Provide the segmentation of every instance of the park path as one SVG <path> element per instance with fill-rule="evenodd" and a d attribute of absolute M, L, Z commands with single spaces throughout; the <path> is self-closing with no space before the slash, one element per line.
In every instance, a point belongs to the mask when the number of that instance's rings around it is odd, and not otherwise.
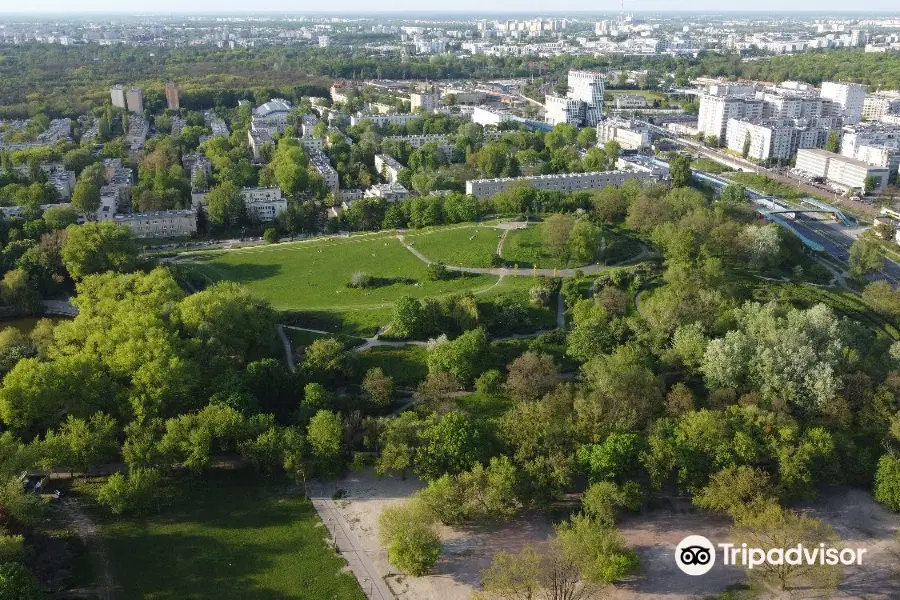
<path fill-rule="evenodd" d="M 552 269 L 542 268 L 523 269 L 502 267 L 494 268 L 463 267 L 459 266 L 446 265 L 447 269 L 451 271 L 498 276 L 498 277 L 513 276 L 537 276 L 571 278 L 575 277 L 577 272 L 584 275 L 590 275 L 610 269 L 617 266 L 621 266 L 638 262 L 648 254 L 648 249 L 642 245 L 642 249 L 639 254 L 624 261 L 611 265 L 603 265 L 596 263 L 579 268 Z M 395 235 L 402 245 L 417 258 L 426 264 L 431 264 L 435 262 L 425 256 L 407 242 L 402 233 Z"/>
<path fill-rule="evenodd" d="M 358 538 L 336 506 L 332 499 L 319 496 L 310 499 L 322 522 L 329 531 L 335 547 L 347 563 L 348 567 L 359 583 L 364 593 L 369 600 L 392 600 L 396 598 L 380 575 Z"/>
<path fill-rule="evenodd" d="M 70 497 L 63 500 L 60 504 L 62 510 L 69 520 L 88 551 L 93 571 L 97 580 L 96 597 L 100 600 L 114 600 L 118 598 L 117 590 L 110 567 L 110 563 L 101 537 L 94 523 L 83 510 L 76 499 Z"/>

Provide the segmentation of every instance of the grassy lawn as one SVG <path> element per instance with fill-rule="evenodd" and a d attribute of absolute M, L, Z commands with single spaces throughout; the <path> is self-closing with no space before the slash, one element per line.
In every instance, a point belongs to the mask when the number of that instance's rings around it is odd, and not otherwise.
<path fill-rule="evenodd" d="M 503 246 L 503 259 L 510 264 L 516 264 L 523 269 L 534 267 L 541 268 L 565 268 L 569 266 L 582 266 L 580 265 L 568 265 L 568 258 L 555 256 L 543 244 L 543 222 L 523 229 L 511 230 L 508 234 Z"/>
<path fill-rule="evenodd" d="M 492 258 L 495 254 L 502 231 L 495 228 L 472 224 L 467 226 L 454 226 L 450 228 L 436 228 L 408 233 L 404 234 L 406 241 L 431 260 L 442 262 L 449 265 L 473 267 L 490 267 Z"/>
<path fill-rule="evenodd" d="M 384 346 L 371 348 L 358 354 L 358 361 L 359 373 L 364 374 L 369 368 L 380 367 L 386 375 L 393 377 L 396 384 L 400 387 L 414 388 L 428 375 L 427 358 L 427 349 L 422 346 L 410 345 L 401 348 Z"/>
<path fill-rule="evenodd" d="M 710 173 L 716 174 L 728 172 L 732 172 L 733 169 L 714 160 L 705 157 L 701 157 L 692 161 L 691 166 L 692 168 L 701 170 Z"/>
<path fill-rule="evenodd" d="M 766 176 L 753 173 L 735 172 L 731 172 L 726 175 L 727 178 L 763 193 L 779 198 L 792 200 L 806 196 L 802 192 L 795 188 Z"/>
<path fill-rule="evenodd" d="M 325 531 L 309 501 L 285 492 L 283 482 L 242 473 L 218 472 L 181 482 L 178 487 L 179 498 L 160 513 L 142 517 L 114 517 L 100 507 L 85 503 L 98 525 L 115 580 L 122 590 L 120 597 L 150 600 L 214 599 L 221 600 L 286 600 L 290 599 L 329 600 L 362 600 L 364 596 L 352 575 L 340 572 L 346 563 L 324 542 Z M 89 498 L 96 489 L 96 484 L 79 487 Z"/>
<path fill-rule="evenodd" d="M 325 335 L 318 333 L 307 331 L 300 331 L 295 329 L 285 328 L 285 332 L 293 347 L 308 346 L 318 339 L 329 338 L 337 339 L 343 343 L 349 348 L 355 347 L 366 343 L 363 338 L 353 336 L 336 334 L 334 335 Z"/>
<path fill-rule="evenodd" d="M 520 269 L 541 268 L 577 268 L 585 265 L 576 263 L 565 257 L 559 257 L 552 254 L 543 244 L 543 222 L 525 229 L 513 230 L 509 232 L 503 246 L 503 257 L 507 264 L 517 264 Z M 601 262 L 610 264 L 622 261 L 638 254 L 641 249 L 640 243 L 632 237 L 606 229 L 603 234 L 606 241 L 606 249 L 601 258 Z"/>
<path fill-rule="evenodd" d="M 198 254 L 196 262 L 185 265 L 199 272 L 210 281 L 231 280 L 240 283 L 257 295 L 270 301 L 276 309 L 332 312 L 353 309 L 390 308 L 390 304 L 400 296 L 431 297 L 461 292 L 485 290 L 498 280 L 492 276 L 464 276 L 451 280 L 434 282 L 425 280 L 426 269 L 424 264 L 407 250 L 389 233 L 307 242 L 290 243 L 219 252 Z M 361 271 L 378 280 L 378 288 L 352 289 L 346 286 L 355 271 Z"/>

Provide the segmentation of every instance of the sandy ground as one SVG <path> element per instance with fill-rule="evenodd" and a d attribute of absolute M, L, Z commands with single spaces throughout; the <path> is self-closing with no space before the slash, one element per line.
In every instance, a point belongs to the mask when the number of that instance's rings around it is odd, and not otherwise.
<path fill-rule="evenodd" d="M 310 492 L 331 495 L 339 489 L 345 490 L 345 498 L 335 503 L 377 568 L 400 600 L 469 600 L 479 585 L 481 571 L 489 566 L 493 555 L 500 550 L 516 552 L 529 542 L 539 547 L 552 536 L 552 525 L 545 515 L 530 512 L 509 524 L 465 529 L 441 528 L 444 552 L 432 575 L 416 578 L 405 577 L 392 566 L 378 540 L 377 519 L 385 507 L 402 502 L 424 484 L 417 479 L 379 478 L 368 472 L 361 475 L 349 475 L 338 481 L 319 484 Z M 616 600 L 687 600 L 721 592 L 729 585 L 745 580 L 743 569 L 718 564 L 705 576 L 693 577 L 683 574 L 674 563 L 673 549 L 681 539 L 692 534 L 702 535 L 715 542 L 728 540 L 729 520 L 698 512 L 685 503 L 670 509 L 626 517 L 619 526 L 620 532 L 641 555 L 642 569 L 633 580 L 619 585 L 605 597 Z M 844 581 L 833 598 L 883 600 L 900 598 L 900 572 L 896 536 L 900 527 L 900 515 L 893 514 L 876 503 L 866 491 L 845 488 L 824 490 L 817 502 L 800 508 L 832 525 L 848 546 L 868 548 L 863 566 L 847 568 Z"/>

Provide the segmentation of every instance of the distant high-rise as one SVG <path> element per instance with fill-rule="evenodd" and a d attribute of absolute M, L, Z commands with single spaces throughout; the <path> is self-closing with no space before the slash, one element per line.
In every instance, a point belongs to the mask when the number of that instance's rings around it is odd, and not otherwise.
<path fill-rule="evenodd" d="M 584 126 L 593 127 L 599 123 L 603 108 L 604 86 L 603 76 L 598 73 L 588 71 L 570 70 L 568 76 L 569 97 L 577 99 L 586 104 Z"/>
<path fill-rule="evenodd" d="M 110 91 L 112 106 L 120 108 L 125 109 L 126 105 L 125 92 L 121 85 L 115 85 Z"/>
<path fill-rule="evenodd" d="M 866 86 L 854 83 L 847 83 L 823 82 L 821 88 L 821 97 L 829 99 L 840 105 L 845 125 L 857 124 L 861 121 L 866 95 Z"/>
<path fill-rule="evenodd" d="M 177 85 L 171 82 L 166 84 L 165 89 L 165 94 L 166 96 L 168 109 L 173 110 L 177 110 L 180 108 L 179 97 L 179 91 Z"/>
<path fill-rule="evenodd" d="M 125 93 L 125 97 L 128 111 L 137 114 L 143 114 L 144 110 L 143 105 L 143 96 L 141 88 L 132 88 Z"/>

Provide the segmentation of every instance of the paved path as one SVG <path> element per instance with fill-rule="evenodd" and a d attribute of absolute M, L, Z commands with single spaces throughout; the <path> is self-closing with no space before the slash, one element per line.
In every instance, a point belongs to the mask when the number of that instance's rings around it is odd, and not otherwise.
<path fill-rule="evenodd" d="M 357 579 L 368 600 L 392 600 L 396 598 L 380 575 L 357 537 L 330 498 L 317 497 L 310 499 L 321 520 L 328 530 L 336 548 L 347 562 L 349 568 Z"/>
<path fill-rule="evenodd" d="M 581 268 L 553 269 L 540 268 L 534 269 L 488 268 L 466 267 L 446 265 L 446 268 L 451 271 L 492 275 L 500 277 L 509 276 L 539 276 L 569 278 L 575 277 L 577 271 L 584 275 L 597 273 L 617 266 L 621 266 L 641 261 L 648 253 L 648 249 L 642 245 L 642 249 L 639 254 L 625 261 L 611 265 L 603 265 L 596 263 Z M 425 264 L 431 264 L 435 262 L 427 257 L 407 243 L 403 235 L 398 233 L 396 237 L 404 247 Z"/>
<path fill-rule="evenodd" d="M 287 364 L 291 372 L 295 372 L 297 367 L 295 366 L 291 343 L 284 330 L 286 327 L 280 324 L 277 327 L 283 346 L 285 352 Z"/>
<path fill-rule="evenodd" d="M 108 557 L 105 551 L 102 538 L 98 533 L 95 525 L 79 505 L 77 500 L 70 497 L 60 503 L 61 507 L 88 551 L 92 569 L 97 579 L 96 598 L 100 600 L 114 600 L 118 597 L 117 590 L 111 571 Z"/>

